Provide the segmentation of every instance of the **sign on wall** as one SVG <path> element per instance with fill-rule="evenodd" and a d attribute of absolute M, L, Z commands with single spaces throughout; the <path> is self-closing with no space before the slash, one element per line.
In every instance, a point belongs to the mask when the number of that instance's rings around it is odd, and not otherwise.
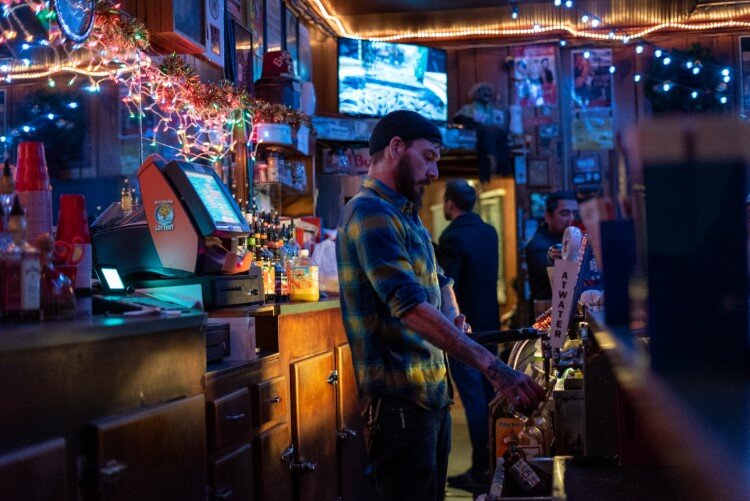
<path fill-rule="evenodd" d="M 550 45 L 535 45 L 514 48 L 514 62 L 512 76 L 514 84 L 514 102 L 523 106 L 554 106 L 557 102 L 557 84 L 558 78 L 556 61 L 557 47 Z"/>

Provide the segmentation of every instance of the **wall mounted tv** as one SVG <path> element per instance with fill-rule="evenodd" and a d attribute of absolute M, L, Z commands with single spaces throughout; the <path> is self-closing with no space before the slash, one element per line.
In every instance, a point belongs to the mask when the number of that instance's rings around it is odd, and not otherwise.
<path fill-rule="evenodd" d="M 380 117 L 394 110 L 405 109 L 416 111 L 434 121 L 447 121 L 447 87 L 446 54 L 444 50 L 414 45 L 342 38 L 338 40 L 338 84 L 339 114 Z"/>

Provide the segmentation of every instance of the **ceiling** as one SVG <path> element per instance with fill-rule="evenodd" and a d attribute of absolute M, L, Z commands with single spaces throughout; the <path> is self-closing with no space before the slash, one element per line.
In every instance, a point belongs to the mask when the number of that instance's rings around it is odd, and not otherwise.
<path fill-rule="evenodd" d="M 347 34 L 373 38 L 420 31 L 456 31 L 471 28 L 496 28 L 507 29 L 528 28 L 536 24 L 543 26 L 563 24 L 578 30 L 592 28 L 581 21 L 583 14 L 598 17 L 602 23 L 601 29 L 646 27 L 664 23 L 682 23 L 745 19 L 750 21 L 750 0 L 575 0 L 573 8 L 555 7 L 552 0 L 319 0 L 329 12 L 339 18 Z M 517 5 L 519 16 L 516 21 L 511 18 L 512 5 Z"/>

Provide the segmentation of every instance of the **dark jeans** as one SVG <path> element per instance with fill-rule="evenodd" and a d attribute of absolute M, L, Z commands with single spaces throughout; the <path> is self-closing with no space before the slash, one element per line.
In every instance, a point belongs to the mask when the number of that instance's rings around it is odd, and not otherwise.
<path fill-rule="evenodd" d="M 468 428 L 472 447 L 472 472 L 475 476 L 486 475 L 490 470 L 488 445 L 489 439 L 489 427 L 488 406 L 495 395 L 495 390 L 486 378 L 477 370 L 468 366 L 449 356 L 450 371 L 466 412 Z"/>
<path fill-rule="evenodd" d="M 450 414 L 447 406 L 438 410 L 426 410 L 407 403 L 383 399 L 378 406 L 377 400 L 365 410 L 365 439 L 368 451 L 368 459 L 374 471 L 374 477 L 379 499 L 386 501 L 396 500 L 425 501 L 440 501 L 444 499 L 448 459 L 451 440 L 451 427 Z"/>

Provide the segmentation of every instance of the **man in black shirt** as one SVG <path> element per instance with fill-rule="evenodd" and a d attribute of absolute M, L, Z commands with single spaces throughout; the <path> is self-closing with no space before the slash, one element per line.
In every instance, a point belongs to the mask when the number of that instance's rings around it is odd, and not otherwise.
<path fill-rule="evenodd" d="M 546 268 L 552 265 L 553 260 L 561 257 L 560 246 L 565 229 L 578 217 L 578 203 L 573 193 L 562 191 L 557 191 L 547 196 L 546 203 L 546 210 L 544 216 L 544 223 L 541 224 L 533 238 L 529 241 L 525 249 L 525 254 L 531 292 L 531 300 L 550 300 L 552 295 L 551 287 Z"/>

